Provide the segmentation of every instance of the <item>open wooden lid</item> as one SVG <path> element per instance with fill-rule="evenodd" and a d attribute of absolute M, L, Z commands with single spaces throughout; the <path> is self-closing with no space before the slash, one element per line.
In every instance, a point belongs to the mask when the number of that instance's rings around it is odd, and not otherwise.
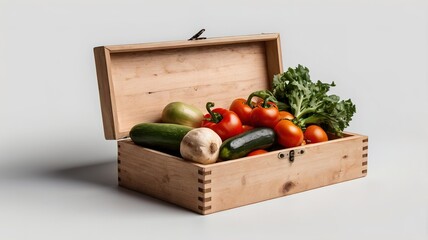
<path fill-rule="evenodd" d="M 256 35 L 228 37 L 194 40 L 125 45 L 103 46 L 94 48 L 95 57 L 105 137 L 107 139 L 120 139 L 128 136 L 131 128 L 138 123 L 159 121 L 164 107 L 170 102 L 179 101 L 191 104 L 206 112 L 205 107 L 206 102 L 210 101 L 216 103 L 215 107 L 223 107 L 227 108 L 234 99 L 240 97 L 246 98 L 251 93 L 256 90 L 269 89 L 274 75 L 282 72 L 282 63 L 279 34 L 262 34 Z"/>

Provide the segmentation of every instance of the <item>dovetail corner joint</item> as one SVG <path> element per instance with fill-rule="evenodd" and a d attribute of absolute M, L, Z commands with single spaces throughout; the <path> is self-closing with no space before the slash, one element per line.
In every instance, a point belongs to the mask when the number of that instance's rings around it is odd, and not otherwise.
<path fill-rule="evenodd" d="M 211 197 L 204 198 L 202 197 L 198 197 L 198 200 L 204 203 L 206 202 L 210 202 L 211 201 Z"/>
<path fill-rule="evenodd" d="M 198 199 L 198 209 L 204 212 L 211 209 L 213 207 L 211 206 L 212 196 L 210 194 L 212 190 L 211 188 L 211 184 L 212 180 L 210 179 L 212 172 L 210 171 L 205 171 L 204 169 L 200 169 L 199 171 L 198 169 L 198 181 L 199 185 L 198 190 L 199 194 Z"/>
<path fill-rule="evenodd" d="M 198 191 L 202 193 L 210 193 L 211 192 L 211 188 L 198 188 Z"/>
<path fill-rule="evenodd" d="M 366 138 L 362 140 L 363 144 L 362 149 L 362 164 L 361 162 L 362 170 L 362 174 L 365 175 L 367 174 L 367 168 L 368 160 L 367 162 L 368 154 L 368 138 Z"/>
<path fill-rule="evenodd" d="M 211 171 L 198 170 L 198 174 L 203 176 L 210 175 L 211 175 Z"/>
<path fill-rule="evenodd" d="M 198 206 L 198 209 L 202 211 L 210 210 L 212 207 L 210 206 L 202 207 L 204 206 Z"/>
<path fill-rule="evenodd" d="M 206 180 L 202 179 L 198 179 L 199 184 L 200 183 L 207 184 L 211 183 L 211 179 Z"/>

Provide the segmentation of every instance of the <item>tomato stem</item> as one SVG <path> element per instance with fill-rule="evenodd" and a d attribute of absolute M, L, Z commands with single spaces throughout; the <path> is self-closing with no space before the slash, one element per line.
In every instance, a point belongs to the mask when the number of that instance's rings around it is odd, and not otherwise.
<path fill-rule="evenodd" d="M 222 120 L 222 118 L 221 114 L 211 111 L 213 110 L 210 109 L 216 105 L 212 102 L 207 102 L 206 104 L 206 108 L 211 117 L 212 118 L 206 120 L 211 122 L 218 123 Z"/>
<path fill-rule="evenodd" d="M 262 107 L 264 108 L 268 108 L 272 105 L 269 103 L 273 103 L 271 102 L 275 103 L 276 99 L 272 96 L 267 97 L 266 99 L 264 99 L 263 105 Z"/>
<path fill-rule="evenodd" d="M 253 97 L 258 97 L 262 99 L 263 100 L 263 104 L 262 107 L 266 108 L 270 107 L 269 101 L 270 102 L 277 103 L 277 101 L 273 94 L 273 93 L 268 90 L 259 90 L 261 91 L 257 91 L 250 94 L 247 100 L 247 105 L 252 107 L 251 101 Z"/>

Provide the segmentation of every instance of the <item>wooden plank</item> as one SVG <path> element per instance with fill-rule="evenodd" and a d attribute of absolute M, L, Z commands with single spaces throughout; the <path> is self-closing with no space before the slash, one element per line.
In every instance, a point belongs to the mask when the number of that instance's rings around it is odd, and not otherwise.
<path fill-rule="evenodd" d="M 94 47 L 94 53 L 98 83 L 100 102 L 101 106 L 103 123 L 105 138 L 108 139 L 116 139 L 115 133 L 114 122 L 115 115 L 114 110 L 115 109 L 113 96 L 111 89 L 110 57 L 110 53 L 106 48 L 102 47 Z"/>
<path fill-rule="evenodd" d="M 119 185 L 123 187 L 143 193 L 175 204 L 199 213 L 205 210 L 199 209 L 199 206 L 205 207 L 199 199 L 200 195 L 198 191 L 199 185 L 198 181 L 199 177 L 198 171 L 201 169 L 200 165 L 185 161 L 179 158 L 135 145 L 132 141 L 118 141 L 119 159 L 120 164 L 118 164 L 119 174 Z"/>
<path fill-rule="evenodd" d="M 274 76 L 278 74 L 283 72 L 283 67 L 281 49 L 281 44 L 279 36 L 276 39 L 268 41 L 265 42 L 266 52 L 266 59 L 267 67 L 268 79 L 272 80 Z M 272 84 L 270 80 L 268 89 L 272 89 Z"/>
<path fill-rule="evenodd" d="M 202 40 L 195 40 L 191 41 L 187 40 L 173 41 L 158 42 L 152 43 L 132 44 L 120 45 L 116 45 L 104 46 L 108 49 L 113 53 L 127 52 L 144 51 L 161 50 L 168 49 L 183 48 L 187 48 L 205 46 L 216 46 L 226 44 L 244 43 L 248 42 L 267 41 L 277 39 L 280 35 L 277 33 L 269 33 L 267 34 L 260 34 L 240 36 L 221 37 L 204 39 Z"/>
<path fill-rule="evenodd" d="M 356 135 L 349 137 L 338 139 L 323 143 L 315 144 L 310 144 L 303 147 L 282 150 L 273 152 L 259 156 L 244 158 L 237 160 L 219 163 L 210 166 L 211 168 L 211 208 L 204 213 L 207 214 L 236 207 L 296 193 L 353 179 L 365 176 L 363 175 L 362 140 L 365 137 Z M 281 152 L 287 152 L 294 149 L 296 151 L 304 149 L 304 155 L 296 155 L 295 161 L 291 162 L 286 159 L 279 159 L 277 155 Z"/>

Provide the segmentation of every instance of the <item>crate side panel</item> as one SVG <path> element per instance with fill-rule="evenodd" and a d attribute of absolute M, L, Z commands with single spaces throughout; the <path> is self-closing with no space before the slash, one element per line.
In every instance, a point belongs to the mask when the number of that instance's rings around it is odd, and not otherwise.
<path fill-rule="evenodd" d="M 210 213 L 253 203 L 300 192 L 349 180 L 365 176 L 364 171 L 367 168 L 362 163 L 367 160 L 363 158 L 363 136 L 353 136 L 324 143 L 308 145 L 294 149 L 296 152 L 303 149 L 305 154 L 296 155 L 294 162 L 290 162 L 287 158 L 279 159 L 277 155 L 281 152 L 287 153 L 290 149 L 286 149 L 259 156 L 252 157 L 244 161 L 231 161 L 226 164 L 220 164 L 213 166 L 211 176 L 211 206 Z"/>
<path fill-rule="evenodd" d="M 138 146 L 130 141 L 119 141 L 118 146 L 118 157 L 119 185 L 123 187 L 143 193 L 175 204 L 186 208 L 196 212 L 201 213 L 199 207 L 200 203 L 198 199 L 200 194 L 198 191 L 199 186 L 198 177 L 198 171 L 201 167 L 172 156 Z"/>

